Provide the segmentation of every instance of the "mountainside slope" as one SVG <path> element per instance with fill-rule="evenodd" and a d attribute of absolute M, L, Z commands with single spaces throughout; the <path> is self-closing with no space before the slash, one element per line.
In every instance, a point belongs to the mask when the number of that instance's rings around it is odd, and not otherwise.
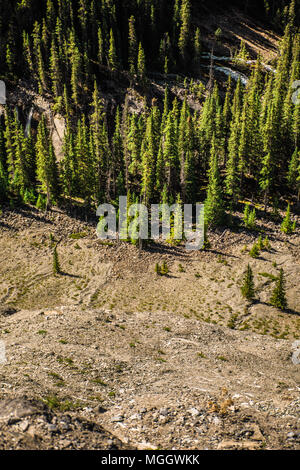
<path fill-rule="evenodd" d="M 181 0 L 17 0 L 0 4 L 0 79 L 6 83 L 0 83 L 0 262 L 0 449 L 300 449 L 299 407 L 300 273 L 299 213 L 300 201 L 300 110 L 298 82 L 300 75 L 300 0 L 263 0 L 235 1 Z M 120 196 L 126 195 L 128 206 L 141 201 L 150 209 L 151 204 L 205 204 L 205 249 L 193 252 L 185 250 L 184 241 L 176 240 L 173 229 L 167 241 L 137 243 L 133 236 L 125 242 L 98 239 L 96 209 L 101 203 L 111 203 L 118 214 Z M 246 301 L 241 290 L 246 270 L 253 272 L 254 298 Z M 284 279 L 282 298 L 288 303 L 281 310 L 271 298 L 280 279 Z"/>
<path fill-rule="evenodd" d="M 268 226 L 272 249 L 259 259 L 250 261 L 254 271 L 257 301 L 252 306 L 242 299 L 239 286 L 243 270 L 251 258 L 243 250 L 245 243 L 253 243 L 250 233 L 217 235 L 212 240 L 215 249 L 210 252 L 188 253 L 182 247 L 154 246 L 143 252 L 124 244 L 105 245 L 95 237 L 93 225 L 73 220 L 61 212 L 53 212 L 41 218 L 36 212 L 25 211 L 21 214 L 3 213 L 1 220 L 1 246 L 5 247 L 6 259 L 1 264 L 0 294 L 2 306 L 0 313 L 1 340 L 5 342 L 7 363 L 0 366 L 1 400 L 25 396 L 44 402 L 59 414 L 37 420 L 26 417 L 16 422 L 2 424 L 2 431 L 14 436 L 21 432 L 26 442 L 36 436 L 36 446 L 52 448 L 104 448 L 106 441 L 91 428 L 92 445 L 89 437 L 83 437 L 78 419 L 95 423 L 119 438 L 124 444 L 139 448 L 212 449 L 299 448 L 299 365 L 291 360 L 298 347 L 294 344 L 299 335 L 299 232 L 291 238 L 277 234 L 275 226 Z M 283 313 L 268 304 L 273 281 L 264 275 L 277 275 L 280 267 L 285 270 L 290 311 Z M 63 275 L 53 276 L 50 234 L 61 241 L 57 247 Z M 155 262 L 167 261 L 169 275 L 160 278 L 154 271 Z M 61 422 L 70 414 L 70 426 L 67 432 Z M 3 446 L 14 447 L 13 441 L 8 437 Z"/>

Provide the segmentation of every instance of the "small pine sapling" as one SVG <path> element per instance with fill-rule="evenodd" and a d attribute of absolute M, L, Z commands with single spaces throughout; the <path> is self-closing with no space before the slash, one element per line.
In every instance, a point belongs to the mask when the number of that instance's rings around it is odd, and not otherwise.
<path fill-rule="evenodd" d="M 159 264 L 160 263 L 156 263 L 155 268 L 155 272 L 157 275 L 161 275 L 161 268 Z"/>
<path fill-rule="evenodd" d="M 250 301 L 254 299 L 255 293 L 255 289 L 252 270 L 249 264 L 248 263 L 247 269 L 244 274 L 243 283 L 241 289 L 241 290 L 243 297 Z"/>
<path fill-rule="evenodd" d="M 272 305 L 278 308 L 283 311 L 286 310 L 288 306 L 287 303 L 285 288 L 285 282 L 283 269 L 281 267 L 278 280 L 272 294 L 270 301 L 271 305 Z"/>
<path fill-rule="evenodd" d="M 262 239 L 262 236 L 260 235 L 257 241 L 257 245 L 260 251 L 261 251 L 265 248 L 264 247 Z"/>
<path fill-rule="evenodd" d="M 260 251 L 258 245 L 255 243 L 252 247 L 249 253 L 249 255 L 253 258 L 258 258 L 258 257 L 260 253 Z"/>
<path fill-rule="evenodd" d="M 293 233 L 295 226 L 292 221 L 291 219 L 290 210 L 290 203 L 287 208 L 286 216 L 285 217 L 281 225 L 281 231 L 284 233 L 289 234 Z"/>
<path fill-rule="evenodd" d="M 271 246 L 270 242 L 268 238 L 268 236 L 266 236 L 263 242 L 263 247 L 265 250 L 270 251 L 271 250 Z"/>
<path fill-rule="evenodd" d="M 161 273 L 162 275 L 166 275 L 170 272 L 169 271 L 166 261 L 163 261 L 161 269 Z"/>
<path fill-rule="evenodd" d="M 61 270 L 58 255 L 57 251 L 57 247 L 55 246 L 53 250 L 53 271 L 54 275 L 62 273 L 61 272 Z"/>

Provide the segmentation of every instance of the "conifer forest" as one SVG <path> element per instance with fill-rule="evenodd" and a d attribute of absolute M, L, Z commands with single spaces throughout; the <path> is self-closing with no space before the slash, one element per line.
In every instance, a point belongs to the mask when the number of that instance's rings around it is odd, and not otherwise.
<path fill-rule="evenodd" d="M 63 456 L 71 467 L 84 454 L 84 465 L 115 465 L 137 469 L 140 465 L 189 463 L 209 468 L 215 463 L 232 467 L 237 454 L 226 450 L 248 451 L 261 462 L 266 450 L 300 450 L 300 99 L 300 0 L 0 0 L 0 448 L 1 468 L 5 469 L 5 450 L 94 450 L 98 453 L 21 453 L 22 463 L 40 458 L 59 465 Z M 284 466 L 294 454 L 284 453 Z M 8 463 L 11 467 L 15 455 L 9 452 Z"/>
<path fill-rule="evenodd" d="M 300 140 L 299 101 L 294 83 L 299 79 L 299 12 L 299 0 L 260 0 L 243 2 L 246 13 L 258 16 L 281 36 L 277 58 L 267 67 L 258 55 L 252 62 L 243 40 L 233 53 L 235 63 L 248 68 L 246 81 L 229 75 L 222 83 L 214 78 L 212 63 L 206 66 L 210 71 L 207 81 L 202 80 L 206 55 L 212 54 L 222 39 L 222 30 L 218 27 L 211 40 L 211 50 L 206 49 L 203 34 L 197 23 L 199 17 L 204 19 L 210 2 L 191 0 L 15 0 L 0 3 L 0 77 L 11 91 L 19 80 L 30 83 L 38 93 L 51 101 L 52 112 L 62 115 L 66 122 L 63 143 L 63 158 L 57 161 L 51 139 L 51 128 L 43 115 L 34 128 L 26 129 L 20 120 L 16 108 L 8 106 L 1 118 L 0 137 L 0 196 L 2 204 L 31 203 L 42 209 L 58 204 L 76 205 L 80 201 L 92 208 L 105 201 L 117 204 L 119 195 L 128 194 L 132 201 L 138 200 L 146 204 L 172 201 L 192 203 L 205 201 L 207 222 L 210 227 L 228 224 L 228 216 L 241 200 L 261 201 L 265 206 L 277 204 L 281 199 L 296 203 L 300 195 Z M 130 110 L 127 94 L 107 105 L 103 100 L 108 80 L 113 83 L 124 82 L 126 87 L 138 90 L 143 99 L 138 113 Z M 168 77 L 183 81 L 184 93 L 181 99 L 171 94 L 168 85 Z M 150 87 L 154 76 L 164 82 L 163 94 L 159 99 Z M 198 106 L 189 106 L 191 96 Z M 217 9 L 221 2 L 215 1 L 213 8 Z"/>

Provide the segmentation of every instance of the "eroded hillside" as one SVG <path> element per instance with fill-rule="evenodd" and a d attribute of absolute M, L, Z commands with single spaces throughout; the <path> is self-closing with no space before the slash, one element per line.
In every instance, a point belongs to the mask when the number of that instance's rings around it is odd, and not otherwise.
<path fill-rule="evenodd" d="M 299 335 L 299 233 L 286 237 L 274 223 L 260 223 L 271 241 L 271 248 L 254 261 L 244 247 L 253 245 L 255 234 L 243 230 L 239 233 L 220 232 L 211 236 L 212 249 L 205 252 L 186 252 L 183 246 L 153 245 L 144 251 L 124 243 L 106 243 L 96 239 L 94 223 L 78 222 L 57 210 L 45 216 L 33 210 L 4 212 L 1 217 L 1 252 L 6 254 L 1 261 L 1 339 L 6 345 L 7 364 L 1 365 L 1 400 L 26 396 L 54 409 L 49 415 L 38 412 L 13 420 L 3 421 L 2 430 L 5 436 L 18 436 L 20 448 L 26 438 L 32 447 L 85 448 L 90 445 L 83 432 L 81 419 L 102 427 L 92 433 L 94 447 L 107 445 L 99 429 L 103 428 L 126 445 L 141 448 L 211 449 L 258 448 L 299 448 L 299 365 L 292 363 L 293 344 Z M 269 305 L 270 294 L 280 267 L 284 267 L 290 311 L 282 312 Z M 250 305 L 243 300 L 240 291 L 241 278 L 248 261 L 254 270 L 257 301 Z M 58 246 L 62 275 L 53 275 L 50 233 L 60 242 Z M 158 276 L 154 271 L 155 263 L 167 262 L 169 272 L 168 276 Z M 1 446 L 12 447 L 11 438 L 7 437 Z M 108 445 L 117 445 L 112 437 Z M 69 425 L 63 425 L 66 415 Z"/>

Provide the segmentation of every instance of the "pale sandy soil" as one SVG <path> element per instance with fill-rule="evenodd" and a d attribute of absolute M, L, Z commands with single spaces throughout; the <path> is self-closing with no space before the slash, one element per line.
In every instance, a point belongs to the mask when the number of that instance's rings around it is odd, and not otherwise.
<path fill-rule="evenodd" d="M 77 221 L 56 210 L 46 216 L 33 211 L 3 213 L 0 220 L 0 248 L 2 255 L 0 266 L 0 340 L 5 342 L 7 363 L 0 365 L 0 434 L 3 448 L 100 448 L 127 445 L 140 448 L 229 448 L 299 448 L 300 439 L 299 414 L 300 366 L 292 362 L 293 344 L 300 336 L 299 275 L 299 231 L 288 237 L 280 233 L 278 226 L 270 222 L 259 222 L 271 240 L 272 250 L 262 252 L 260 258 L 253 260 L 245 250 L 245 244 L 250 248 L 258 235 L 243 230 L 239 233 L 223 232 L 211 235 L 212 249 L 207 252 L 186 252 L 183 247 L 155 245 L 140 253 L 138 249 L 126 244 L 107 246 L 96 238 L 93 224 Z M 7 417 L 7 399 L 25 396 L 55 407 L 50 415 L 40 410 L 11 422 Z M 284 270 L 290 311 L 283 313 L 268 304 L 274 281 L 265 274 L 277 276 L 281 266 Z M 241 297 L 240 284 L 243 272 L 249 261 L 255 276 L 257 302 L 249 306 Z M 63 275 L 54 276 L 52 272 L 52 250 L 49 233 L 59 240 L 58 251 Z M 167 262 L 170 271 L 168 276 L 157 276 L 154 271 L 155 263 Z M 71 422 L 67 431 L 61 423 L 67 414 Z M 89 436 L 85 434 L 81 420 L 89 421 Z M 69 235 L 81 232 L 83 238 L 73 239 Z"/>

